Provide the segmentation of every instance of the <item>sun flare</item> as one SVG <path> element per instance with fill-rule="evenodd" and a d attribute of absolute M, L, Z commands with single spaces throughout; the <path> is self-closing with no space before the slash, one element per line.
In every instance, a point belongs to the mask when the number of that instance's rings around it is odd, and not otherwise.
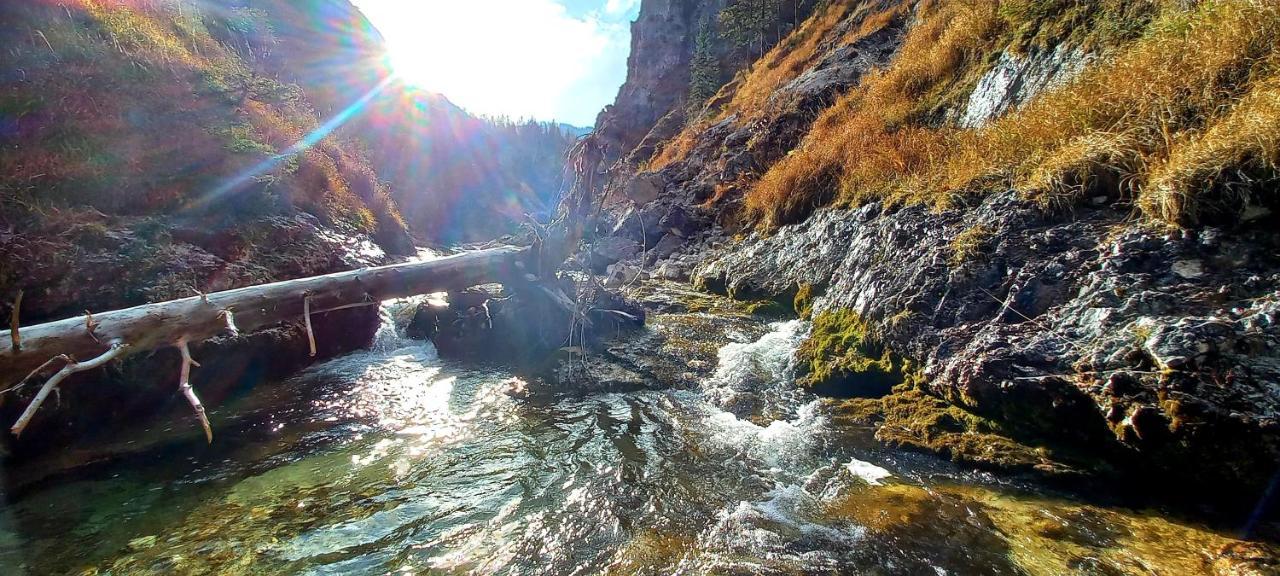
<path fill-rule="evenodd" d="M 595 113 L 611 98 L 621 82 L 629 36 L 624 14 L 610 18 L 608 9 L 575 16 L 564 5 L 550 0 L 480 0 L 466 3 L 433 1 L 408 3 L 389 0 L 359 0 L 358 5 L 384 35 L 395 72 L 406 82 L 443 95 L 476 114 L 517 118 L 555 119 L 581 125 L 591 124 Z"/>

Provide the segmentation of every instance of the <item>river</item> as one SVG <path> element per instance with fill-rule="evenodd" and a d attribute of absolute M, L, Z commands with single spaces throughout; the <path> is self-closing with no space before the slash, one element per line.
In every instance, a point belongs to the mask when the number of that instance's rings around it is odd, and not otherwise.
<path fill-rule="evenodd" d="M 955 466 L 930 456 L 887 449 L 871 440 L 871 431 L 832 426 L 826 404 L 792 387 L 789 362 L 808 326 L 801 321 L 755 322 L 755 330 L 725 335 L 714 374 L 693 388 L 525 400 L 507 393 L 522 385 L 511 373 L 442 361 L 429 344 L 404 339 L 397 333 L 390 303 L 375 348 L 325 362 L 285 382 L 261 386 L 213 410 L 215 445 L 207 447 L 188 418 L 162 421 L 131 438 L 129 455 L 70 470 L 8 496 L 0 515 L 0 562 L 5 574 L 794 574 L 1202 574 L 1236 542 L 1231 535 L 1148 511 L 1086 503 Z M 678 315 L 655 316 L 651 329 Z"/>

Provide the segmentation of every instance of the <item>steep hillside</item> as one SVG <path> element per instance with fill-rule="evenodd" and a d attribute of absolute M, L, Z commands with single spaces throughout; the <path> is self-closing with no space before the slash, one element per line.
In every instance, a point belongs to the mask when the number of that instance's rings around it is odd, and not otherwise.
<path fill-rule="evenodd" d="M 0 54 L 0 317 L 8 319 L 19 298 L 22 325 L 271 281 L 322 274 L 386 261 L 389 255 L 414 255 L 414 239 L 442 241 L 490 237 L 508 232 L 526 211 L 537 212 L 559 188 L 561 157 L 574 138 L 557 126 L 487 121 L 470 116 L 443 98 L 392 81 L 380 36 L 347 0 L 191 2 L 166 0 L 36 0 L 0 3 L 0 26 L 7 40 Z M 265 378 L 277 378 L 310 362 L 305 336 L 294 326 L 242 339 L 201 345 L 194 352 L 215 369 L 199 371 L 196 384 L 210 404 Z M 60 414 L 33 436 L 51 439 L 53 430 L 104 430 L 103 420 L 124 420 L 169 398 L 176 355 L 132 360 L 102 379 L 113 398 L 81 402 L 69 391 L 71 414 Z M 323 357 L 369 343 L 377 326 L 376 310 L 363 308 L 315 318 Z M 0 417 L 12 420 L 17 402 L 0 403 Z M 109 413 L 83 409 L 108 400 L 118 408 Z"/>
<path fill-rule="evenodd" d="M 413 250 L 397 208 L 357 145 L 328 134 L 302 89 L 265 73 L 258 63 L 274 44 L 271 24 L 260 10 L 234 7 L 203 10 L 170 2 L 7 2 L 0 13 L 5 29 L 20 34 L 0 55 L 6 74 L 0 105 L 4 120 L 0 217 L 8 231 L 0 245 L 4 266 L 0 273 L 0 292 L 7 303 L 24 288 L 23 321 L 31 322 L 90 309 L 106 309 L 262 281 L 325 272 L 361 262 L 359 242 L 371 235 L 387 250 L 404 254 Z"/>
<path fill-rule="evenodd" d="M 106 309 L 262 281 L 320 273 L 369 261 L 368 239 L 395 255 L 413 253 L 404 217 L 418 238 L 444 242 L 492 237 L 506 232 L 528 212 L 539 212 L 558 190 L 563 154 L 575 138 L 557 126 L 476 119 L 440 97 L 392 80 L 381 37 L 346 0 L 197 4 L 162 1 L 86 1 L 7 3 L 0 11 L 4 28 L 21 33 L 0 55 L 6 74 L 0 94 L 2 222 L 9 230 L 1 242 L 0 298 L 10 303 L 19 289 L 28 290 L 22 320 L 31 322 L 90 309 Z"/>
<path fill-rule="evenodd" d="M 1276 470 L 1280 447 L 1280 327 L 1276 323 L 1280 278 L 1275 221 L 1280 108 L 1280 6 L 1262 0 L 1098 2 L 848 0 L 824 3 L 792 34 L 662 139 L 637 146 L 615 168 L 609 189 L 627 200 L 616 209 L 613 242 L 645 242 L 643 260 L 616 265 L 615 274 L 631 276 L 630 265 L 742 298 L 780 300 L 815 319 L 812 337 L 799 356 L 803 385 L 841 400 L 841 418 L 874 423 L 883 441 L 940 452 L 967 463 L 1074 478 L 1124 478 L 1193 504 L 1216 501 L 1252 506 Z"/>
<path fill-rule="evenodd" d="M 391 191 L 416 237 L 438 243 L 488 239 L 511 231 L 526 213 L 541 214 L 560 190 L 564 155 L 578 136 L 560 125 L 476 118 L 443 97 L 393 79 L 383 39 L 347 0 L 309 0 L 302 2 L 274 0 L 253 3 L 270 18 L 275 42 L 264 63 L 273 73 L 301 86 L 325 117 L 345 117 L 337 132 L 360 142 L 380 178 L 391 185 Z"/>

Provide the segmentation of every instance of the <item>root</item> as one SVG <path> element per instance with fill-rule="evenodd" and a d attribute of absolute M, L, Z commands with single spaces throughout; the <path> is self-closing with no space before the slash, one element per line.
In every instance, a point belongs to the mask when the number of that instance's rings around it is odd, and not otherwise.
<path fill-rule="evenodd" d="M 117 340 L 112 342 L 109 349 L 101 355 L 93 359 L 83 362 L 77 362 L 71 361 L 45 383 L 23 413 L 11 428 L 11 431 L 15 437 L 20 436 L 45 400 L 54 389 L 66 378 L 76 373 L 95 369 L 104 365 L 119 357 L 128 349 L 129 345 Z"/>
<path fill-rule="evenodd" d="M 187 342 L 184 338 L 176 346 L 180 351 L 182 359 L 179 387 L 182 393 L 195 412 L 205 432 L 207 443 L 212 444 L 212 430 L 205 409 L 190 383 L 190 370 L 192 366 L 200 367 L 199 363 L 192 359 Z"/>
<path fill-rule="evenodd" d="M 305 327 L 308 339 L 310 350 L 310 356 L 313 358 L 317 356 L 317 350 L 316 343 L 311 320 L 310 302 L 312 297 L 308 293 L 304 298 L 304 315 Z"/>

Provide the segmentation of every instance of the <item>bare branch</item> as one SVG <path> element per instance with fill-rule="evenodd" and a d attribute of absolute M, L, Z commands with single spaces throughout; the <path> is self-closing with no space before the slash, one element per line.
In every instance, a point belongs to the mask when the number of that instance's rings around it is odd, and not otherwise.
<path fill-rule="evenodd" d="M 23 413 L 11 428 L 11 432 L 16 436 L 20 436 L 35 414 L 51 392 L 64 380 L 73 374 L 98 368 L 110 362 L 123 354 L 128 349 L 129 345 L 119 341 L 113 341 L 110 348 L 98 357 L 84 362 L 70 362 L 45 383 Z"/>
<path fill-rule="evenodd" d="M 317 354 L 317 349 L 311 319 L 310 304 L 311 300 L 311 296 L 309 293 L 304 296 L 304 315 L 305 327 L 308 339 L 310 350 L 310 356 L 314 358 Z"/>
<path fill-rule="evenodd" d="M 179 388 L 195 412 L 205 432 L 207 443 L 212 443 L 212 430 L 205 409 L 190 383 L 190 370 L 192 366 L 200 366 L 191 356 L 187 342 L 184 338 L 177 345 L 182 357 L 182 363 L 180 374 Z"/>
<path fill-rule="evenodd" d="M 50 359 L 27 375 L 14 386 L 0 392 L 2 394 L 21 389 L 25 384 L 29 380 L 45 370 L 56 362 L 61 361 L 65 362 L 69 364 L 73 362 L 71 358 L 66 355 L 59 355 Z"/>

